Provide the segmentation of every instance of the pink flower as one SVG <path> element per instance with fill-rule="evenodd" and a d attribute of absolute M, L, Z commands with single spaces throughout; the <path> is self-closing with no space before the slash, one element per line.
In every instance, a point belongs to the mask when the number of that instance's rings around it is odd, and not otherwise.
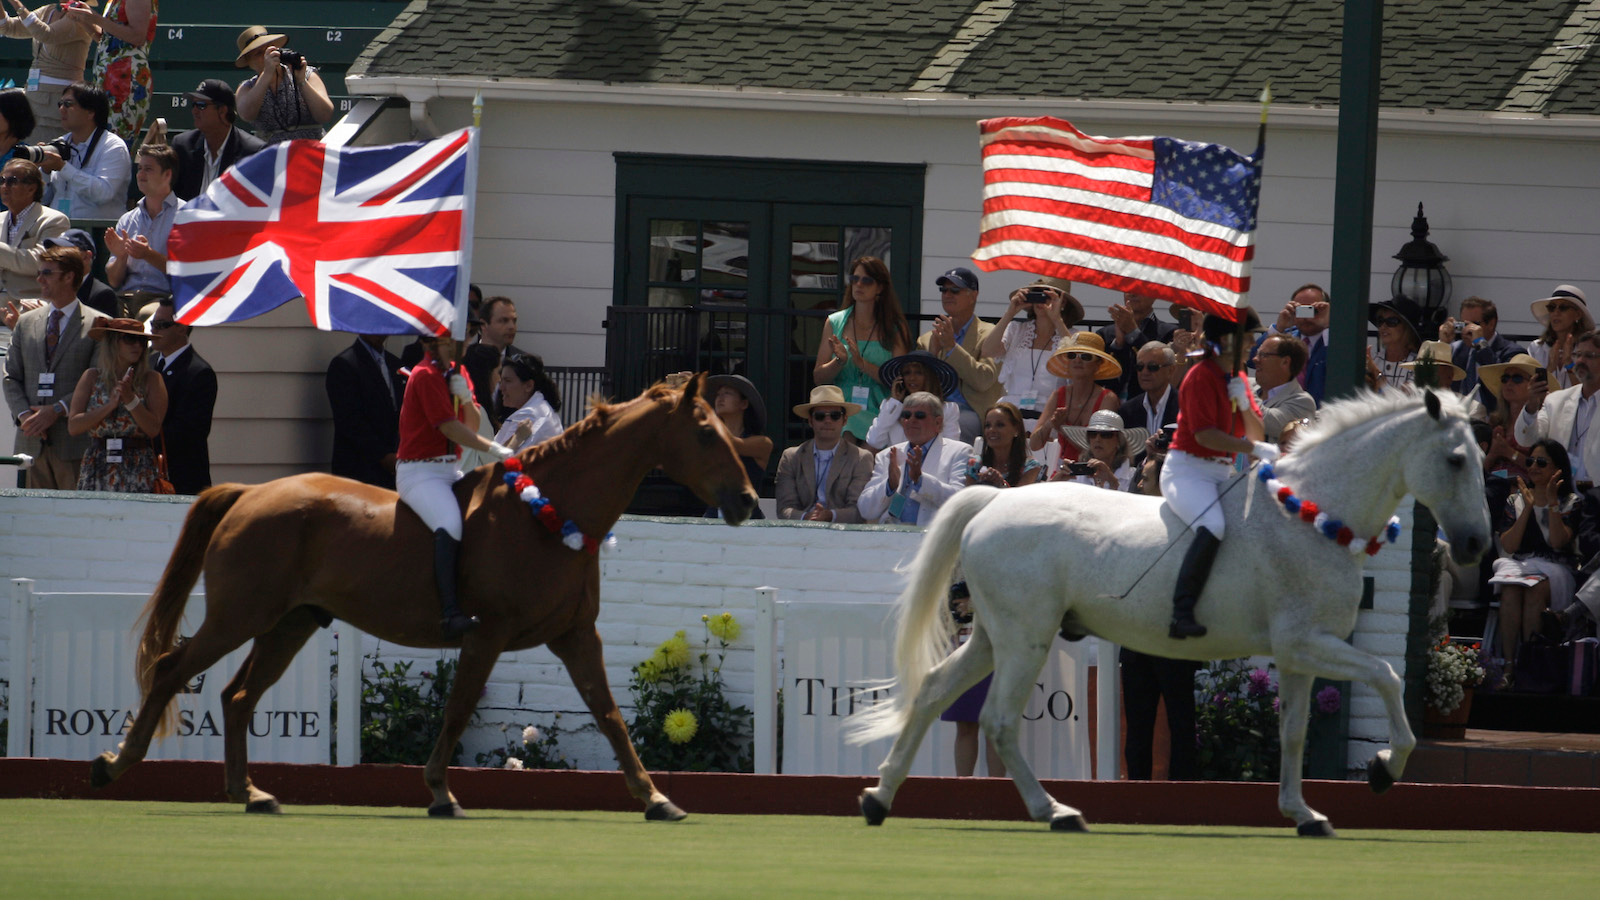
<path fill-rule="evenodd" d="M 1263 696 L 1272 690 L 1269 671 L 1257 667 L 1250 672 L 1248 678 L 1249 684 L 1248 691 L 1251 696 Z"/>
<path fill-rule="evenodd" d="M 1316 694 L 1317 707 L 1320 713 L 1327 714 L 1335 714 L 1342 708 L 1342 694 L 1336 686 L 1328 685 Z"/>

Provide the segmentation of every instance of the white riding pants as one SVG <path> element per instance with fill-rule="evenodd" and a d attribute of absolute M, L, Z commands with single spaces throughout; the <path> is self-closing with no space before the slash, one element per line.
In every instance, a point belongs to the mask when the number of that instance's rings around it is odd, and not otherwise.
<path fill-rule="evenodd" d="M 1227 460 L 1215 462 L 1177 450 L 1169 450 L 1160 475 L 1161 494 L 1175 514 L 1193 529 L 1203 527 L 1220 540 L 1224 535 L 1224 518 L 1222 506 L 1218 502 L 1220 486 L 1235 475 L 1233 467 Z"/>
<path fill-rule="evenodd" d="M 453 538 L 459 541 L 462 536 L 462 521 L 460 508 L 451 486 L 463 476 L 457 460 L 442 461 L 400 461 L 396 467 L 396 486 L 400 497 L 423 521 L 431 533 L 442 528 Z"/>

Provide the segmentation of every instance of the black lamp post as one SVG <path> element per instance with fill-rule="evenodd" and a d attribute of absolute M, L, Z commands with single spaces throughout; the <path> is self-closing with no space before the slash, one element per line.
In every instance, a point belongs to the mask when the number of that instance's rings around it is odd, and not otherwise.
<path fill-rule="evenodd" d="M 1423 211 L 1423 205 L 1419 201 L 1418 210 L 1411 227 L 1412 240 L 1404 245 L 1393 257 L 1402 263 L 1391 280 L 1391 296 L 1408 298 L 1417 303 L 1427 314 L 1446 308 L 1451 294 L 1451 277 L 1442 264 L 1448 259 L 1434 244 L 1428 241 L 1429 225 Z"/>

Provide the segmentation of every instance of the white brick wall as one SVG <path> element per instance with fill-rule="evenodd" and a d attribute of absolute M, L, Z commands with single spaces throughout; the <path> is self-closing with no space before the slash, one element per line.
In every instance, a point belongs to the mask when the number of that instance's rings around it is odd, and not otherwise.
<path fill-rule="evenodd" d="M 1396 512 L 1402 527 L 1400 540 L 1367 560 L 1366 574 L 1374 579 L 1373 608 L 1359 613 L 1351 643 L 1356 647 L 1384 658 L 1404 677 L 1412 573 L 1410 548 L 1414 540 L 1412 514 L 1414 503 L 1408 495 Z M 1346 764 L 1353 769 L 1364 767 L 1376 751 L 1388 742 L 1390 732 L 1385 706 L 1376 693 L 1363 683 L 1352 684 L 1350 703 L 1350 730 Z"/>
<path fill-rule="evenodd" d="M 734 529 L 713 520 L 629 518 L 615 528 L 620 547 L 602 557 L 603 591 L 598 626 L 603 639 L 609 682 L 627 717 L 629 670 L 676 630 L 684 629 L 695 647 L 703 634 L 699 616 L 729 610 L 748 626 L 754 626 L 755 586 L 779 587 L 783 599 L 884 601 L 900 588 L 892 569 L 915 551 L 921 533 L 905 528 L 806 525 L 762 520 Z M 150 591 L 158 579 L 188 508 L 187 498 L 132 497 L 0 490 L 0 574 L 8 596 L 11 577 L 34 578 L 39 591 Z M 610 769 L 615 762 L 556 658 L 545 648 L 506 654 L 495 669 L 480 707 L 482 722 L 466 736 L 464 762 L 503 742 L 502 725 L 512 732 L 531 722 L 547 727 L 556 713 L 562 714 L 561 751 L 582 768 Z M 1354 642 L 1402 668 L 1410 582 L 1407 553 L 1390 548 L 1369 562 L 1376 579 L 1375 609 L 1361 613 Z M 1389 732 L 1380 700 L 1363 686 L 1356 686 L 1352 699 L 1350 762 L 1361 765 Z M 733 702 L 752 707 L 754 656 L 748 638 L 741 638 L 722 668 Z M 389 662 L 412 659 L 414 673 L 435 667 L 441 654 L 382 643 L 368 636 L 362 651 Z M 0 673 L 9 657 L 9 616 L 0 616 Z M 1401 510 L 1405 534 L 1399 546 L 1410 546 L 1410 503 Z"/>

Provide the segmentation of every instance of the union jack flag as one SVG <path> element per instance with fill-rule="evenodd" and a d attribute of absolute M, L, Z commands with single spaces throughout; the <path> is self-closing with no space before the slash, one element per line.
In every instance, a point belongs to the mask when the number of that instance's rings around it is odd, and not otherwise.
<path fill-rule="evenodd" d="M 193 326 L 249 320 L 301 296 L 316 328 L 370 334 L 449 333 L 465 303 L 471 252 L 472 200 L 476 192 L 476 129 L 462 129 L 432 141 L 359 148 L 328 146 L 316 141 L 298 140 L 273 145 L 243 160 L 213 181 L 208 190 L 178 211 L 167 243 L 177 320 Z"/>

